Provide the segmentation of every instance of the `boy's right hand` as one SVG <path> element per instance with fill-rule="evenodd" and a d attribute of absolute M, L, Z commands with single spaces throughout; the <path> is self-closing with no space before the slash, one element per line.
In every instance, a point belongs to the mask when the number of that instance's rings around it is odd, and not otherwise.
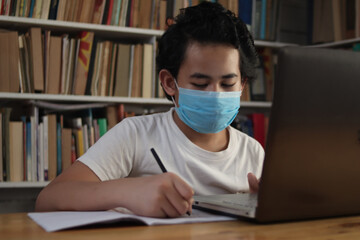
<path fill-rule="evenodd" d="M 133 191 L 129 192 L 127 197 L 129 201 L 126 205 L 128 209 L 138 215 L 153 217 L 178 217 L 188 212 L 191 212 L 194 193 L 192 189 L 187 183 L 174 173 L 165 173 L 163 174 L 132 179 L 136 187 Z"/>

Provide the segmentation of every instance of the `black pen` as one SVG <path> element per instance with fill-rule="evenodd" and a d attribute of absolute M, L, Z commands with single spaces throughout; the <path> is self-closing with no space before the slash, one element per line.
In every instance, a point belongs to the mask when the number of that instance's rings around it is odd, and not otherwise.
<path fill-rule="evenodd" d="M 154 148 L 152 148 L 150 149 L 156 161 L 164 174 L 165 172 L 166 174 L 167 170 L 163 164 L 161 160 L 156 152 Z M 187 212 L 185 213 L 190 216 L 191 215 L 189 211 Z"/>

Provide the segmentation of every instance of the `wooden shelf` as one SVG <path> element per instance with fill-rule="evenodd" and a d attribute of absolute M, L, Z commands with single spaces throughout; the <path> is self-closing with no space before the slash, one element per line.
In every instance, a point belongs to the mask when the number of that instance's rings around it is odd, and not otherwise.
<path fill-rule="evenodd" d="M 83 103 L 96 104 L 107 104 L 122 103 L 126 104 L 159 106 L 163 105 L 167 106 L 171 106 L 174 104 L 168 100 L 164 98 L 142 98 L 120 97 L 92 96 L 69 95 L 51 94 L 42 94 L 20 93 L 12 93 L 0 92 L 0 100 L 11 100 L 18 101 L 22 100 L 45 101 L 49 101 L 73 104 L 74 103 Z M 241 107 L 262 108 L 271 108 L 271 102 L 249 101 L 251 102 L 241 102 Z"/>
<path fill-rule="evenodd" d="M 49 181 L 45 181 L 47 182 L 0 182 L 0 188 L 42 188 L 49 184 Z"/>
<path fill-rule="evenodd" d="M 351 45 L 355 43 L 360 43 L 360 38 L 354 38 L 352 39 L 348 39 L 340 41 L 325 43 L 321 44 L 317 44 L 306 46 L 304 47 L 313 48 L 332 48 L 343 47 Z"/>
<path fill-rule="evenodd" d="M 112 38 L 122 39 L 136 39 L 141 40 L 148 41 L 154 37 L 159 38 L 164 32 L 160 30 L 146 29 L 127 27 L 112 26 L 108 25 L 94 24 L 74 22 L 51 20 L 18 17 L 4 16 L 0 16 L 0 27 L 5 28 L 26 29 L 30 27 L 41 27 L 42 29 L 72 33 L 82 31 L 90 31 L 105 38 L 114 39 Z"/>
<path fill-rule="evenodd" d="M 288 46 L 298 46 L 298 44 L 289 43 L 285 43 L 272 41 L 254 40 L 255 46 L 258 47 L 267 47 L 276 48 L 280 48 Z"/>

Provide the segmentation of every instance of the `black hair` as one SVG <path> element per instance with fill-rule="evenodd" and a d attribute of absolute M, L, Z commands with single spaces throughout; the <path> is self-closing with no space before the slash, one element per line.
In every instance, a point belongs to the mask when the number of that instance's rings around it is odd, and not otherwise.
<path fill-rule="evenodd" d="M 181 9 L 180 14 L 176 17 L 174 22 L 165 32 L 159 40 L 158 45 L 158 53 L 156 58 L 157 70 L 158 74 L 163 69 L 168 70 L 176 79 L 180 67 L 184 59 L 187 48 L 191 42 L 196 42 L 203 44 L 222 44 L 232 46 L 239 51 L 240 59 L 240 70 L 242 78 L 242 82 L 246 81 L 251 81 L 255 76 L 255 68 L 259 61 L 253 38 L 242 20 L 236 17 L 234 13 L 226 9 L 218 3 L 213 3 L 205 1 L 196 6 Z M 165 93 L 168 99 L 171 100 L 171 98 Z"/>

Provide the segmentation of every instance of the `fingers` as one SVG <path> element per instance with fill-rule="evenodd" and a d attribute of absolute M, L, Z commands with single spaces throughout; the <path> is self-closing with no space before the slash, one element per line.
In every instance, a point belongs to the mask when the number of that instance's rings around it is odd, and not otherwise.
<path fill-rule="evenodd" d="M 248 175 L 247 176 L 250 189 L 250 192 L 253 193 L 257 193 L 259 189 L 259 181 L 253 173 L 248 173 Z"/>
<path fill-rule="evenodd" d="M 186 182 L 176 175 L 172 173 L 168 173 L 169 176 L 173 185 L 173 188 L 166 192 L 166 197 L 173 207 L 173 208 L 177 210 L 178 215 L 182 215 L 188 212 L 191 213 L 192 209 L 193 195 L 194 193 L 192 189 Z"/>

